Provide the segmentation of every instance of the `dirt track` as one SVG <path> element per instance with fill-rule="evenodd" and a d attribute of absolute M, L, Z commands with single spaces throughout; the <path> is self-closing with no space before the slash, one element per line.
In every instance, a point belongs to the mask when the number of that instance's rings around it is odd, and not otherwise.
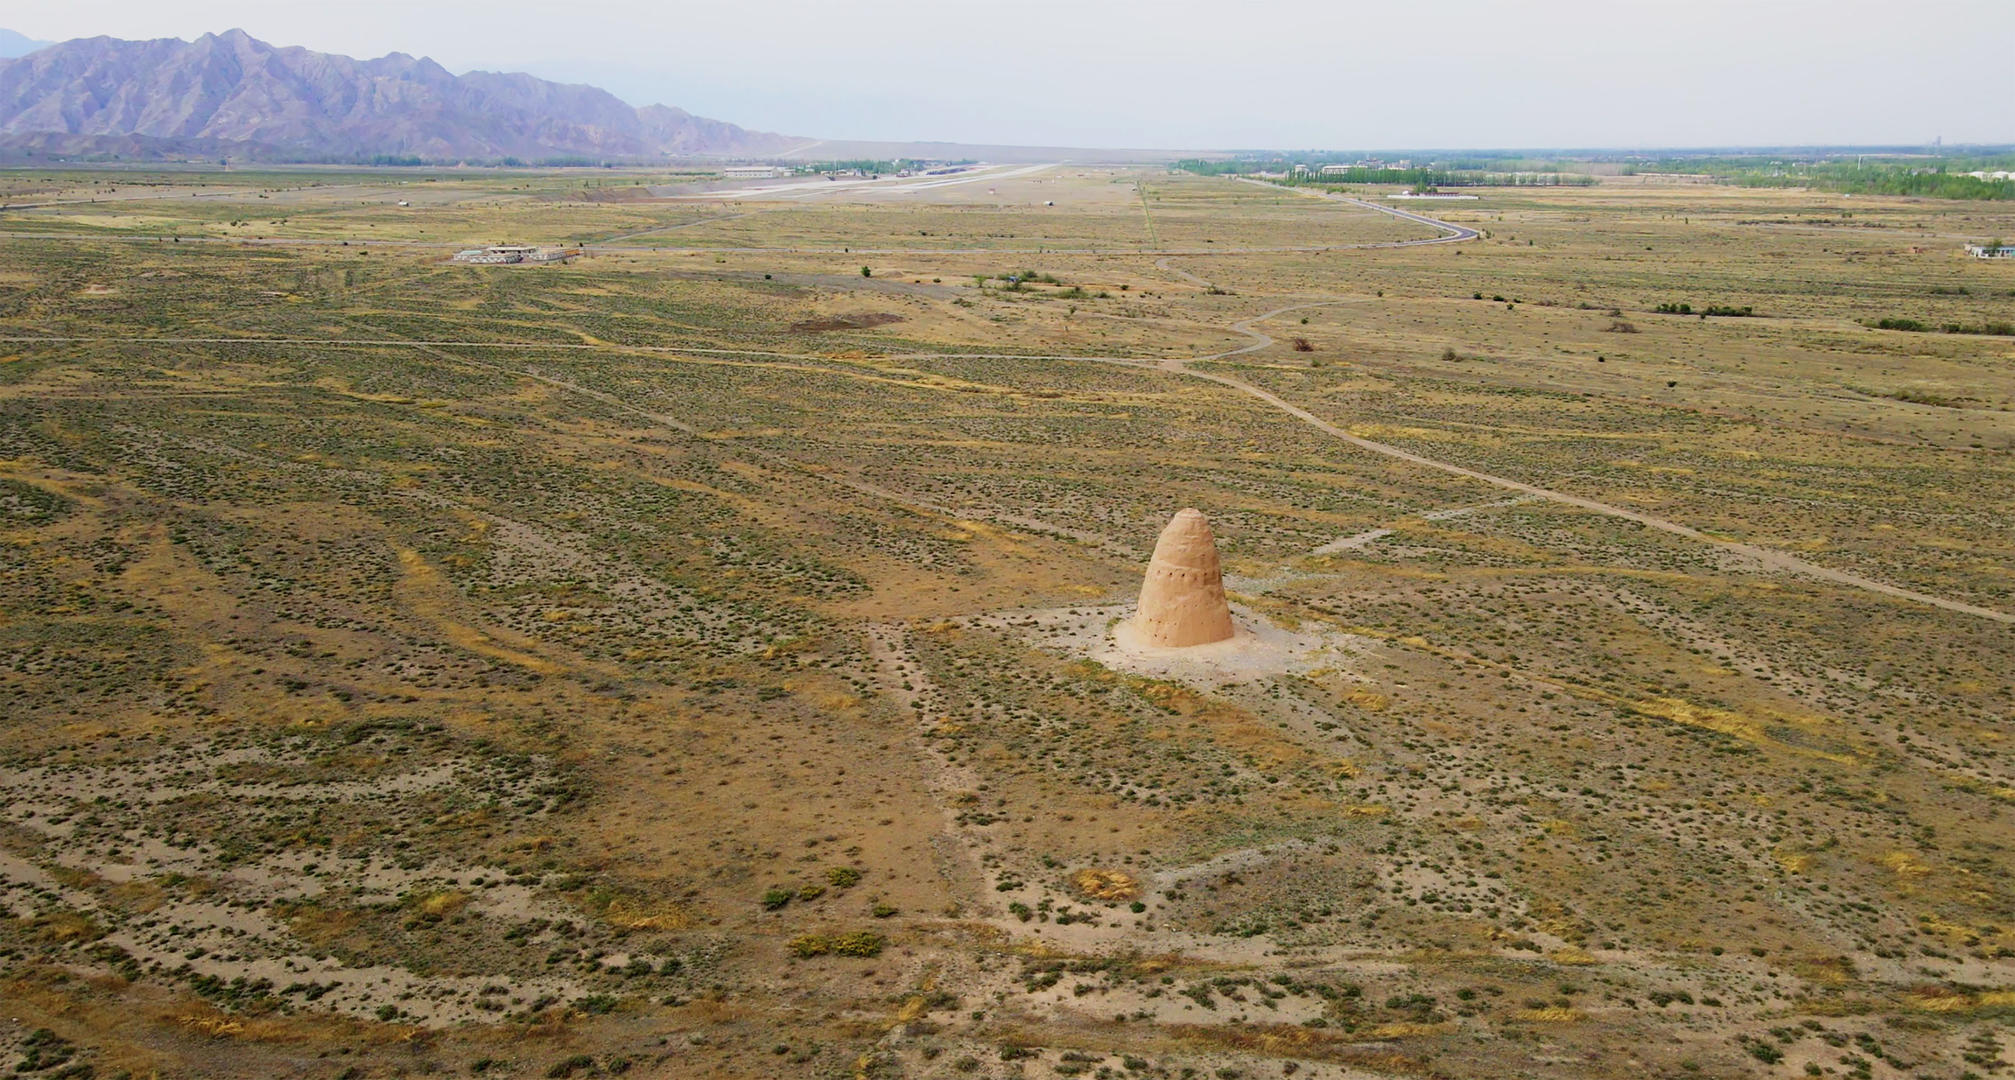
<path fill-rule="evenodd" d="M 1158 369 L 1235 389 L 1357 448 L 1542 499 L 1617 518 L 1733 552 L 1762 569 L 1801 576 L 1994 621 L 2015 624 L 2015 614 L 1923 593 L 1808 561 L 1782 551 L 1715 536 L 1671 520 L 1458 465 L 1356 435 L 1239 377 L 1194 366 L 1261 351 L 1278 343 L 1257 325 L 1287 312 L 1367 301 L 1353 299 L 1308 302 L 1284 306 L 1233 323 L 1230 329 L 1251 339 L 1250 345 L 1190 359 L 1151 360 L 1121 357 L 973 353 L 931 354 L 938 359 L 956 358 L 1085 361 Z M 817 356 L 772 351 L 568 343 L 428 341 L 390 339 L 338 340 L 206 337 L 135 337 L 125 338 L 0 336 L 0 343 L 254 344 L 278 347 L 405 347 L 432 351 L 447 348 L 726 354 L 786 360 L 826 360 Z M 1374 248 L 1462 242 L 1477 237 L 1476 231 L 1351 198 L 1346 201 L 1450 232 L 1432 239 L 1345 246 Z M 1169 265 L 1169 257 L 1180 254 L 1231 254 L 1241 249 L 1209 252 L 1168 252 L 1154 265 L 1193 284 L 1210 287 L 1210 280 Z M 949 514 L 949 510 L 853 480 L 850 485 L 866 494 L 911 503 L 929 511 Z M 573 392 L 607 397 L 550 376 L 493 365 Z M 1091 539 L 1087 534 L 1011 515 L 996 515 L 1003 521 Z M 666 417 L 643 414 L 681 430 L 691 430 Z"/>
<path fill-rule="evenodd" d="M 1355 435 L 1237 376 L 1197 369 L 1190 365 L 1251 353 L 1275 344 L 1276 340 L 1255 328 L 1255 324 L 1287 312 L 1330 305 L 1332 301 L 1285 306 L 1234 324 L 1233 328 L 1256 339 L 1251 346 L 1192 360 L 1170 360 L 1157 365 L 1167 370 L 1234 388 L 1358 448 L 1562 504 L 1618 518 L 1735 552 L 1770 570 L 1794 574 L 2004 623 L 2015 624 L 2015 614 L 1930 595 L 1816 564 L 1781 551 L 1717 537 L 1680 523 L 1594 500 L 1479 471 Z"/>

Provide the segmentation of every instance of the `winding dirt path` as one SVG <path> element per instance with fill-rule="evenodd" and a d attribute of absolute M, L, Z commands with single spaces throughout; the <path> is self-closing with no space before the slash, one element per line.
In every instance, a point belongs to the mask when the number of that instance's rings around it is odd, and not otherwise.
<path fill-rule="evenodd" d="M 1740 555 L 1760 567 L 2007 624 L 2015 624 L 2015 614 L 1920 592 L 1815 563 L 1782 551 L 1716 536 L 1668 519 L 1478 470 L 1356 435 L 1236 375 L 1195 366 L 1261 351 L 1278 343 L 1258 325 L 1290 312 L 1370 301 L 1356 298 L 1289 304 L 1233 323 L 1231 329 L 1252 341 L 1243 347 L 1187 359 L 1145 359 L 1117 357 L 983 353 L 911 354 L 888 359 L 947 358 L 1045 360 L 1104 363 L 1154 369 L 1210 382 L 1238 391 L 1354 447 L 1529 496 L 1628 521 Z M 482 362 L 440 351 L 444 347 L 505 350 L 536 349 L 625 352 L 731 354 L 785 359 L 830 361 L 825 357 L 771 351 L 584 343 L 293 339 L 289 338 L 9 336 L 0 338 L 6 344 L 105 343 L 142 344 L 242 344 L 325 347 L 414 347 L 459 362 Z M 1468 241 L 1480 235 L 1475 230 L 1356 199 L 1312 191 L 1311 196 L 1341 200 L 1449 232 L 1430 239 L 1347 246 L 1363 248 L 1415 246 Z M 612 395 L 536 372 L 496 365 L 482 365 L 544 382 L 694 435 L 694 429 L 673 419 L 638 408 Z M 936 514 L 959 516 L 955 510 L 860 481 L 819 473 L 824 478 L 863 493 Z M 1235 253 L 1238 249 L 1209 252 L 1166 252 L 1154 265 L 1193 284 L 1212 285 L 1208 280 L 1169 264 L 1174 255 Z M 992 515 L 998 519 L 1089 540 L 1094 537 L 1045 522 L 1007 515 Z M 791 465 L 782 455 L 763 455 Z M 1286 250 L 1331 250 L 1325 247 Z"/>
<path fill-rule="evenodd" d="M 2015 624 L 2014 614 L 1920 592 L 1804 560 L 1786 552 L 1719 537 L 1664 518 L 1477 470 L 1357 436 L 1258 386 L 1230 374 L 1201 370 L 1190 365 L 1256 352 L 1278 343 L 1255 325 L 1287 312 L 1354 301 L 1333 301 L 1286 306 L 1234 324 L 1232 328 L 1255 339 L 1251 345 L 1206 357 L 1168 360 L 1157 365 L 1163 369 L 1235 389 L 1355 447 L 1516 492 L 1624 520 L 1734 552 L 1767 569 L 1797 575 L 2008 624 Z"/>

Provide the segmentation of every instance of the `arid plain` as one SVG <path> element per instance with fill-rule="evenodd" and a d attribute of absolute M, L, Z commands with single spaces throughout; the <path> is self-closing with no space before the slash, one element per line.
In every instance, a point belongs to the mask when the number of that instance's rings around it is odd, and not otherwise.
<path fill-rule="evenodd" d="M 885 183 L 697 197 L 696 177 L 621 171 L 12 172 L 0 177 L 0 1062 L 34 1076 L 1299 1077 L 1983 1077 L 2003 1074 L 2015 1037 L 2015 337 L 1869 329 L 1882 318 L 1982 326 L 2015 320 L 2015 263 L 1966 259 L 1961 243 L 2015 235 L 2015 208 L 1618 178 L 1590 188 L 1485 189 L 1477 201 L 1395 204 L 1482 232 L 1468 242 L 1347 202 L 1227 178 L 1066 164 L 955 184 Z M 1131 604 L 1160 527 L 1185 505 L 1210 516 L 1237 618 L 1281 644 L 1265 663 L 1129 668 L 1101 646 Z M 567 265 L 453 266 L 457 248 L 500 242 L 586 245 Z"/>

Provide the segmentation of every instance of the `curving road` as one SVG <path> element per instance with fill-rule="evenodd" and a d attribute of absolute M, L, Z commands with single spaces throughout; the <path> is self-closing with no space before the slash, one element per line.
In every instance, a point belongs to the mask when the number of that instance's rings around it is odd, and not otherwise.
<path fill-rule="evenodd" d="M 1346 203 L 1440 230 L 1448 234 L 1425 239 L 1353 246 L 1374 247 L 1409 247 L 1462 242 L 1479 238 L 1481 234 L 1476 230 L 1419 214 L 1352 197 L 1332 193 L 1318 189 L 1286 188 L 1269 182 L 1239 177 L 1241 182 L 1276 190 L 1283 190 L 1310 197 Z"/>

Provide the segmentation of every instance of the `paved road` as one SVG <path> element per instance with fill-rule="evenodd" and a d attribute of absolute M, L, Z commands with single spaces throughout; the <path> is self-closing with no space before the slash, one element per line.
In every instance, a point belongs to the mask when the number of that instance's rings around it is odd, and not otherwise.
<path fill-rule="evenodd" d="M 1306 196 L 1347 203 L 1443 231 L 1448 234 L 1426 239 L 1358 246 L 1385 247 L 1404 247 L 1463 242 L 1478 238 L 1481 234 L 1476 230 L 1419 214 L 1352 197 L 1335 194 L 1317 189 L 1290 188 L 1264 181 L 1240 177 L 1241 182 L 1281 191 L 1287 191 Z"/>
<path fill-rule="evenodd" d="M 1329 195 L 1323 192 L 1323 197 L 1336 199 L 1406 220 L 1438 229 L 1450 230 L 1451 235 L 1423 240 L 1401 242 L 1392 246 L 1417 246 L 1461 242 L 1478 238 L 1481 234 L 1475 230 L 1415 213 L 1359 199 Z"/>

